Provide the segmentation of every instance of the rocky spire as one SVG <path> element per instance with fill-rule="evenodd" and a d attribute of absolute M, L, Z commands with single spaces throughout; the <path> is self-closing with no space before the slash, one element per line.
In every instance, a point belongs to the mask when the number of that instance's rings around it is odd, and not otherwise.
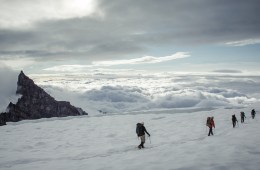
<path fill-rule="evenodd" d="M 16 94 L 20 94 L 22 95 L 28 93 L 28 90 L 35 87 L 39 87 L 35 85 L 33 81 L 34 80 L 32 80 L 23 73 L 23 71 L 21 71 L 18 77 L 17 88 Z"/>
<path fill-rule="evenodd" d="M 21 95 L 21 97 L 16 104 L 10 103 L 7 108 L 8 112 L 0 114 L 0 125 L 5 125 L 9 121 L 14 122 L 26 119 L 37 119 L 41 118 L 60 117 L 68 116 L 87 115 L 81 108 L 77 108 L 73 106 L 68 102 L 64 101 L 57 101 L 47 93 L 43 89 L 38 86 L 28 77 L 21 71 L 18 77 L 17 88 L 16 93 Z"/>

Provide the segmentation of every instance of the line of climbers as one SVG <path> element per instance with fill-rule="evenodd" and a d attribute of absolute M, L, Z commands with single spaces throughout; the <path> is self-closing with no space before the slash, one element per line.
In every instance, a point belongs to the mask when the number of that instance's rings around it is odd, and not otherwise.
<path fill-rule="evenodd" d="M 213 126 L 215 129 L 215 126 L 214 117 L 208 117 L 206 123 L 206 127 L 207 125 L 209 129 L 208 136 L 213 135 Z M 232 116 L 232 120 L 233 128 L 235 128 L 238 122 L 237 118 L 236 118 L 235 114 L 233 115 Z M 244 123 L 244 121 L 246 117 L 244 112 L 240 112 L 241 119 L 241 123 Z M 251 112 L 252 119 L 256 118 L 255 117 L 255 115 L 256 113 L 254 109 Z"/>
<path fill-rule="evenodd" d="M 145 138 L 146 140 L 145 136 L 145 132 L 150 138 L 150 134 L 147 131 L 144 125 L 144 122 L 140 122 L 142 123 L 137 123 L 136 127 L 136 131 L 138 138 L 142 139 L 141 140 L 141 142 L 138 146 L 139 149 L 144 148 Z M 207 119 L 206 126 L 210 127 L 209 128 L 208 136 L 213 135 L 213 126 L 215 129 L 215 126 L 214 117 L 208 117 Z M 238 124 L 238 121 L 235 115 L 236 114 L 232 115 L 232 120 L 233 128 L 235 128 L 236 124 L 237 122 Z M 240 113 L 241 119 L 241 123 L 244 123 L 244 120 L 246 117 L 244 112 L 242 112 Z M 255 117 L 255 115 L 256 113 L 254 109 L 251 112 L 252 119 L 256 118 Z"/>

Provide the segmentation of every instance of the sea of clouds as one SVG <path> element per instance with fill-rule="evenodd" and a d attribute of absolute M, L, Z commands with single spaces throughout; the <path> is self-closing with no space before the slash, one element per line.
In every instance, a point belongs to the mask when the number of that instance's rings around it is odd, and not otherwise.
<path fill-rule="evenodd" d="M 21 96 L 17 95 L 16 96 L 17 82 L 17 78 L 19 73 L 5 66 L 1 63 L 0 64 L 0 113 L 3 112 L 5 112 L 7 107 L 10 102 L 16 103 L 18 98 Z"/>
<path fill-rule="evenodd" d="M 41 87 L 58 100 L 67 101 L 76 106 L 82 108 L 90 114 L 107 113 L 121 113 L 156 110 L 186 109 L 201 108 L 224 108 L 245 107 L 260 100 L 260 76 L 256 75 L 245 75 L 241 73 L 223 73 L 219 72 L 205 73 L 159 73 L 149 74 L 144 71 L 128 70 L 111 70 L 97 69 L 86 73 L 32 74 L 28 76 L 34 80 L 36 84 Z M 16 102 L 19 97 L 15 94 L 17 86 L 17 78 L 19 73 L 1 65 L 0 70 L 0 94 L 0 111 L 3 113 L 10 102 Z"/>
<path fill-rule="evenodd" d="M 180 74 L 168 73 L 148 74 L 143 72 L 125 71 L 124 73 L 120 72 L 112 72 L 101 70 L 94 72 L 78 74 L 40 75 L 31 75 L 35 82 L 43 88 L 58 100 L 64 100 L 69 101 L 74 105 L 82 108 L 90 113 L 98 112 L 103 113 L 123 113 L 137 111 L 157 110 L 185 108 L 225 108 L 244 107 L 260 100 L 260 76 L 243 75 L 238 73 L 226 74 L 221 73 L 201 74 L 188 74 L 184 73 Z"/>

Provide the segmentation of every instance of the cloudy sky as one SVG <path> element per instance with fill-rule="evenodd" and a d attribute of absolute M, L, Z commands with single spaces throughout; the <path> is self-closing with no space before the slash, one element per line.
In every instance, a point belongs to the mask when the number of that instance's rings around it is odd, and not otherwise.
<path fill-rule="evenodd" d="M 260 72 L 260 56 L 260 0 L 254 0 L 177 0 L 72 0 L 22 0 L 0 0 L 0 64 L 19 70 L 23 70 L 30 74 L 35 73 L 85 71 L 96 68 L 113 69 L 137 69 L 155 71 L 195 71 L 244 72 Z"/>

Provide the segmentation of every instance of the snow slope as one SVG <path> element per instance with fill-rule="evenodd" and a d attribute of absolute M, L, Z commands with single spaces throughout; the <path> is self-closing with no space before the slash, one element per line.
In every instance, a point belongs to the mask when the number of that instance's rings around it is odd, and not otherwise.
<path fill-rule="evenodd" d="M 154 170 L 183 169 L 198 170 L 217 169 L 225 170 L 229 169 L 242 170 L 259 170 L 260 164 L 260 125 L 258 111 L 255 120 L 250 118 L 250 110 L 253 108 L 260 110 L 259 104 L 243 109 L 223 109 L 207 111 L 201 111 L 190 113 L 159 112 L 155 113 L 114 115 L 73 117 L 44 119 L 29 121 L 23 121 L 16 123 L 10 123 L 6 126 L 0 127 L 0 170 L 62 170 L 106 170 L 111 169 L 116 170 L 120 170 L 124 169 L 129 170 L 137 169 Z M 145 143 L 146 148 L 140 150 L 135 147 L 141 142 L 137 138 L 135 132 L 136 123 L 144 121 L 147 129 L 151 134 L 151 144 L 149 140 Z M 215 135 L 208 137 L 205 122 L 207 116 L 214 116 L 216 125 Z M 231 122 L 231 115 L 235 113 L 240 121 L 239 112 L 243 110 L 246 114 L 247 118 L 244 124 L 239 123 L 239 127 L 233 129 Z"/>

